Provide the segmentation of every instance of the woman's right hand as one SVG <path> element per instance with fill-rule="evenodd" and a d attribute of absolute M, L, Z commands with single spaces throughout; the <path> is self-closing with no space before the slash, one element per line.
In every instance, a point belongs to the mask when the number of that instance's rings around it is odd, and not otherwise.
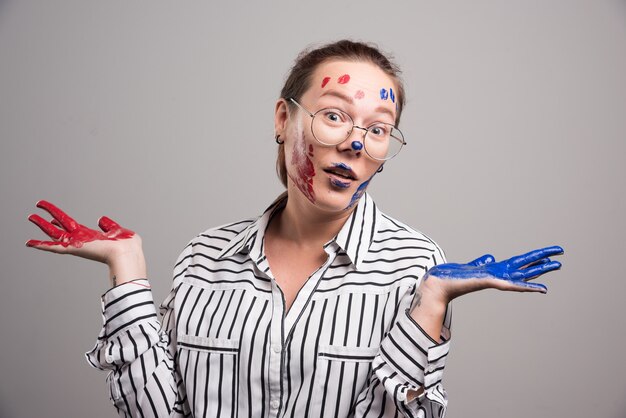
<path fill-rule="evenodd" d="M 28 219 L 42 229 L 52 240 L 29 240 L 26 245 L 40 250 L 63 254 L 69 254 L 104 263 L 109 266 L 112 285 L 116 285 L 131 280 L 146 277 L 145 261 L 142 248 L 141 238 L 131 230 L 124 228 L 109 218 L 104 216 L 99 219 L 98 224 L 102 231 L 91 229 L 77 222 L 53 204 L 42 200 L 37 203 L 37 207 L 46 210 L 53 218 L 51 222 L 47 221 L 37 214 L 31 214 Z"/>

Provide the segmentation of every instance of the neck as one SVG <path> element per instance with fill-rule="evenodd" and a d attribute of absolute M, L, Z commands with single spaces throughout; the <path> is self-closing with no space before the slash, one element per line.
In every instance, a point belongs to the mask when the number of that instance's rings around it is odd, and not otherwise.
<path fill-rule="evenodd" d="M 286 205 L 283 211 L 277 214 L 271 223 L 270 228 L 280 239 L 290 241 L 301 247 L 309 247 L 320 248 L 327 242 L 337 235 L 347 219 L 351 214 L 353 209 L 344 212 L 336 213 L 321 210 L 313 205 L 307 199 L 288 198 Z M 295 189 L 289 194 L 298 193 Z"/>

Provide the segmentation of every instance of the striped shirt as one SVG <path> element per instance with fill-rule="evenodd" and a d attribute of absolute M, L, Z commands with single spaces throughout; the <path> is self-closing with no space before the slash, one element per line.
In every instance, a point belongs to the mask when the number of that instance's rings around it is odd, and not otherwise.
<path fill-rule="evenodd" d="M 175 265 L 172 290 L 160 307 L 162 321 L 158 319 L 148 281 L 142 278 L 110 289 L 102 298 L 104 324 L 94 349 L 85 355 L 94 368 L 110 370 L 108 377 L 110 396 L 120 416 L 145 417 L 444 417 L 448 399 L 440 382 L 449 348 L 451 312 L 447 311 L 440 344 L 431 339 L 409 315 L 418 285 L 426 270 L 444 260 L 443 252 L 431 239 L 379 211 L 366 192 L 335 238 L 324 245 L 328 260 L 306 280 L 287 313 L 283 294 L 273 277 L 264 253 L 264 232 L 274 212 L 284 206 L 286 198 L 278 198 L 261 217 L 207 230 L 189 242 Z M 409 389 L 422 393 L 414 399 L 407 399 Z"/>

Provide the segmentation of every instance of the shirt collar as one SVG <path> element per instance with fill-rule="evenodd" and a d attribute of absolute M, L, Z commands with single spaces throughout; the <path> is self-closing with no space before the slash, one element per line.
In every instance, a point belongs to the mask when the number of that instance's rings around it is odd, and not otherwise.
<path fill-rule="evenodd" d="M 325 248 L 334 243 L 345 252 L 356 269 L 360 269 L 372 242 L 380 214 L 373 200 L 368 193 L 364 193 L 352 213 L 347 219 L 337 235 L 324 246 Z M 287 199 L 287 194 L 283 193 L 265 210 L 263 214 L 234 237 L 230 241 L 219 254 L 220 259 L 230 257 L 238 253 L 248 253 L 251 259 L 260 262 L 263 257 L 263 246 L 264 234 L 270 220 L 276 211 L 285 206 Z"/>

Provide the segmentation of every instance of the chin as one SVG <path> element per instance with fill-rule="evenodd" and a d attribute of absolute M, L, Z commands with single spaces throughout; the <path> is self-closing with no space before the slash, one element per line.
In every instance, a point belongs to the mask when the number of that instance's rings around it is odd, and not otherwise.
<path fill-rule="evenodd" d="M 356 192 L 356 187 L 351 187 L 343 190 L 336 190 L 325 188 L 316 194 L 315 206 L 326 211 L 335 213 L 344 212 L 353 208 L 358 201 L 353 198 Z"/>

